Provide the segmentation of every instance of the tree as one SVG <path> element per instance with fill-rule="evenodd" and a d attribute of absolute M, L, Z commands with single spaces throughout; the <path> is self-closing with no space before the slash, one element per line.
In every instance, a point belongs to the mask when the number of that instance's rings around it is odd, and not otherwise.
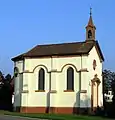
<path fill-rule="evenodd" d="M 0 71 L 0 109 L 5 110 L 10 110 L 11 112 L 12 108 L 12 96 L 14 89 L 13 88 L 14 86 L 13 81 L 13 77 L 12 79 L 10 74 L 7 74 L 4 78 L 4 74 Z"/>
<path fill-rule="evenodd" d="M 9 74 L 8 73 L 5 77 L 5 81 L 8 83 L 12 82 L 11 81 L 11 75 Z"/>
<path fill-rule="evenodd" d="M 104 87 L 103 85 L 104 89 L 104 93 L 105 93 L 109 90 L 112 90 L 112 85 L 115 80 L 115 72 L 113 72 L 109 70 L 105 69 L 103 72 L 103 83 Z"/>
<path fill-rule="evenodd" d="M 1 83 L 4 79 L 4 76 L 2 72 L 0 70 L 0 81 Z"/>
<path fill-rule="evenodd" d="M 106 70 L 106 68 L 103 72 L 103 82 L 104 92 L 105 94 L 108 90 L 112 90 L 113 94 L 113 96 L 112 101 L 113 99 L 112 103 L 109 103 L 105 101 L 105 98 L 104 101 L 104 108 L 109 117 L 115 117 L 114 113 L 115 109 L 115 72 L 113 72 L 109 70 Z"/>

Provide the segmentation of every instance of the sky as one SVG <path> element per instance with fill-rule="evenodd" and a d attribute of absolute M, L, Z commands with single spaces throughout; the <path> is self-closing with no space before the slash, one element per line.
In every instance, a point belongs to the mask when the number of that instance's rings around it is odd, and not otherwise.
<path fill-rule="evenodd" d="M 96 26 L 96 39 L 99 43 L 105 59 L 103 66 L 104 69 L 110 69 L 111 71 L 115 71 L 115 50 L 114 45 L 115 47 L 115 12 L 114 14 L 115 8 L 115 1 L 113 0 L 1 0 L 0 3 L 0 59 L 0 69 L 4 74 L 13 73 L 13 63 L 10 59 L 14 57 L 29 50 L 35 46 L 39 44 L 63 43 L 68 42 L 73 42 L 84 41 L 85 39 L 85 27 L 87 24 L 89 17 L 89 12 L 91 6 L 92 8 L 92 14 L 95 26 Z"/>

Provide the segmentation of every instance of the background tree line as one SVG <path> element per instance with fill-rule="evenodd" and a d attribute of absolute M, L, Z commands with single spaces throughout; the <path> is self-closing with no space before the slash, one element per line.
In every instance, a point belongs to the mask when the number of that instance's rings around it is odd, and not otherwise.
<path fill-rule="evenodd" d="M 107 116 L 111 117 L 115 117 L 114 110 L 115 112 L 115 72 L 114 72 L 110 70 L 105 69 L 104 71 L 103 69 L 103 97 L 104 105 L 103 103 L 104 107 L 104 110 L 107 115 Z M 113 102 L 106 102 L 104 95 L 104 93 L 108 93 L 108 91 L 112 91 L 113 96 L 112 101 Z"/>
<path fill-rule="evenodd" d="M 114 87 L 115 79 L 115 72 L 113 72 L 109 70 L 105 69 L 104 71 L 103 69 L 103 84 L 104 90 L 103 88 L 104 91 L 102 92 L 107 93 L 108 91 L 109 90 L 115 91 L 114 90 L 115 85 Z"/>
<path fill-rule="evenodd" d="M 8 74 L 5 76 L 0 70 L 0 108 L 1 110 L 5 110 L 12 111 L 13 109 L 12 100 L 12 96 L 14 92 L 14 82 L 13 77 L 9 74 Z"/>

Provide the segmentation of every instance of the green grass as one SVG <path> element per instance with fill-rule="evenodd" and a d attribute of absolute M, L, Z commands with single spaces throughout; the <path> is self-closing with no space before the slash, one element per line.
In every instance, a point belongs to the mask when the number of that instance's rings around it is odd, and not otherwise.
<path fill-rule="evenodd" d="M 69 115 L 55 114 L 33 114 L 27 113 L 29 114 L 25 113 L 26 114 L 22 113 L 10 112 L 4 111 L 0 111 L 0 114 L 8 115 L 19 116 L 25 117 L 38 118 L 44 119 L 57 120 L 107 120 L 107 119 L 99 117 L 92 116 L 88 116 L 76 115 Z"/>

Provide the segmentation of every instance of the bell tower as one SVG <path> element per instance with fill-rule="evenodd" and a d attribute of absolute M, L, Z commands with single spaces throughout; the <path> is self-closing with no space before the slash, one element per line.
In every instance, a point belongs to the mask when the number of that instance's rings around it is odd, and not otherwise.
<path fill-rule="evenodd" d="M 88 23 L 86 27 L 86 41 L 91 40 L 95 40 L 95 32 L 96 28 L 94 24 L 93 25 L 92 12 L 92 8 L 90 8 L 90 17 Z"/>

